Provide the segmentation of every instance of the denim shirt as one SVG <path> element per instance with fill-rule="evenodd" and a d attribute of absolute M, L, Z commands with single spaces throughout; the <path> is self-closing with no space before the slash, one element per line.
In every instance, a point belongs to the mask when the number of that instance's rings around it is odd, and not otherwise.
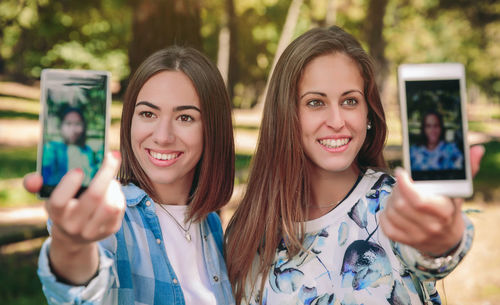
<path fill-rule="evenodd" d="M 154 203 L 144 191 L 132 184 L 122 187 L 126 200 L 127 206 L 122 225 L 118 232 L 99 243 L 99 273 L 87 286 L 71 286 L 57 281 L 55 275 L 51 273 L 48 257 L 51 238 L 47 239 L 40 252 L 38 274 L 43 286 L 43 290 L 49 304 L 148 304 L 163 305 L 170 304 L 181 305 L 185 304 L 184 296 L 180 284 L 167 256 L 158 218 L 155 213 Z M 224 260 L 222 248 L 222 229 L 219 218 L 216 213 L 210 213 L 200 226 L 202 246 L 206 268 L 214 295 L 218 304 L 235 304 L 231 289 Z"/>

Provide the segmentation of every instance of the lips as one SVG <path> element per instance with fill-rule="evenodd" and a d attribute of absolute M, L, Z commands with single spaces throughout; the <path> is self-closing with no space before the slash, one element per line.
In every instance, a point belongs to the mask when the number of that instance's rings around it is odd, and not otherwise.
<path fill-rule="evenodd" d="M 337 139 L 322 139 L 318 140 L 318 143 L 328 148 L 333 148 L 331 149 L 343 147 L 349 143 L 351 139 L 349 138 L 341 138 Z"/>

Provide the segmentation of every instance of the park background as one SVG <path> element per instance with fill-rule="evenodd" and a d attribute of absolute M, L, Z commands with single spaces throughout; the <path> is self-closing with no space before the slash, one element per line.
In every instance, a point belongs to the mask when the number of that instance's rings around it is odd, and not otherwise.
<path fill-rule="evenodd" d="M 227 222 L 244 189 L 258 133 L 266 81 L 277 57 L 291 40 L 312 27 L 339 25 L 358 38 L 373 58 L 376 66 L 377 78 L 388 120 L 389 132 L 385 155 L 392 169 L 401 163 L 401 140 L 396 78 L 397 66 L 402 63 L 457 62 L 464 64 L 467 77 L 469 139 L 472 144 L 484 144 L 486 151 L 479 174 L 474 182 L 475 193 L 464 206 L 476 226 L 476 238 L 471 252 L 455 272 L 438 286 L 448 304 L 500 304 L 500 232 L 497 227 L 500 215 L 500 1 L 490 0 L 145 0 L 90 0 L 86 1 L 26 0 L 1 0 L 0 8 L 0 304 L 46 304 L 36 273 L 36 262 L 40 245 L 46 237 L 43 203 L 22 189 L 22 176 L 36 169 L 36 147 L 39 137 L 39 77 L 43 68 L 67 68 L 111 71 L 113 76 L 113 100 L 111 108 L 110 149 L 118 149 L 121 102 L 130 75 L 145 58 L 157 49 L 174 44 L 193 46 L 208 55 L 218 66 L 227 84 L 233 104 L 237 150 L 235 191 L 232 201 L 222 212 L 223 222 Z"/>

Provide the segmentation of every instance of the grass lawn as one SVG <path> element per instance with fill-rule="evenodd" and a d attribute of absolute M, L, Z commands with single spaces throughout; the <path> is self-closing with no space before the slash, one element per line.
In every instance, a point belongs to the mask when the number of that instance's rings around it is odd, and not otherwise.
<path fill-rule="evenodd" d="M 2 292 L 0 295 L 0 304 L 17 305 L 38 305 L 47 304 L 41 288 L 41 285 L 36 274 L 39 249 L 39 244 L 29 247 L 23 251 L 17 251 L 13 252 L 9 251 L 7 246 L 0 248 L 0 270 L 2 270 L 0 274 L 0 287 L 2 287 Z"/>
<path fill-rule="evenodd" d="M 36 171 L 37 147 L 10 147 L 0 146 L 0 207 L 10 207 L 22 204 L 20 205 L 34 204 L 39 202 L 36 196 L 25 191 L 22 185 L 22 178 L 25 174 Z"/>
<path fill-rule="evenodd" d="M 37 147 L 14 147 L 0 146 L 0 168 L 2 169 L 0 172 L 0 180 L 23 177 L 26 173 L 32 172 L 36 170 Z"/>

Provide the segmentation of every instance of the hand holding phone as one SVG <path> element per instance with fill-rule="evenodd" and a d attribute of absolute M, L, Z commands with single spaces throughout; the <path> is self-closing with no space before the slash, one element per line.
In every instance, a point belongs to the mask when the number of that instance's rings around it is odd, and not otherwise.
<path fill-rule="evenodd" d="M 435 64 L 409 64 L 401 65 L 398 70 L 399 88 L 403 137 L 403 161 L 405 169 L 409 172 L 417 189 L 426 194 L 448 195 L 454 197 L 468 197 L 472 195 L 472 180 L 467 139 L 467 129 L 465 83 L 465 74 L 463 65 L 455 63 L 439 63 Z"/>
<path fill-rule="evenodd" d="M 120 229 L 126 205 L 124 196 L 118 181 L 114 178 L 119 167 L 120 163 L 119 159 L 108 153 L 103 162 L 101 167 L 87 189 L 77 199 L 75 196 L 84 178 L 81 170 L 71 170 L 66 174 L 55 188 L 46 203 L 47 212 L 52 222 L 50 253 L 50 267 L 51 271 L 66 282 L 78 285 L 88 282 L 96 272 L 98 265 L 97 241 L 106 238 Z M 25 176 L 24 181 L 25 188 L 32 193 L 39 192 L 42 186 L 42 176 L 38 173 L 32 173 Z"/>

